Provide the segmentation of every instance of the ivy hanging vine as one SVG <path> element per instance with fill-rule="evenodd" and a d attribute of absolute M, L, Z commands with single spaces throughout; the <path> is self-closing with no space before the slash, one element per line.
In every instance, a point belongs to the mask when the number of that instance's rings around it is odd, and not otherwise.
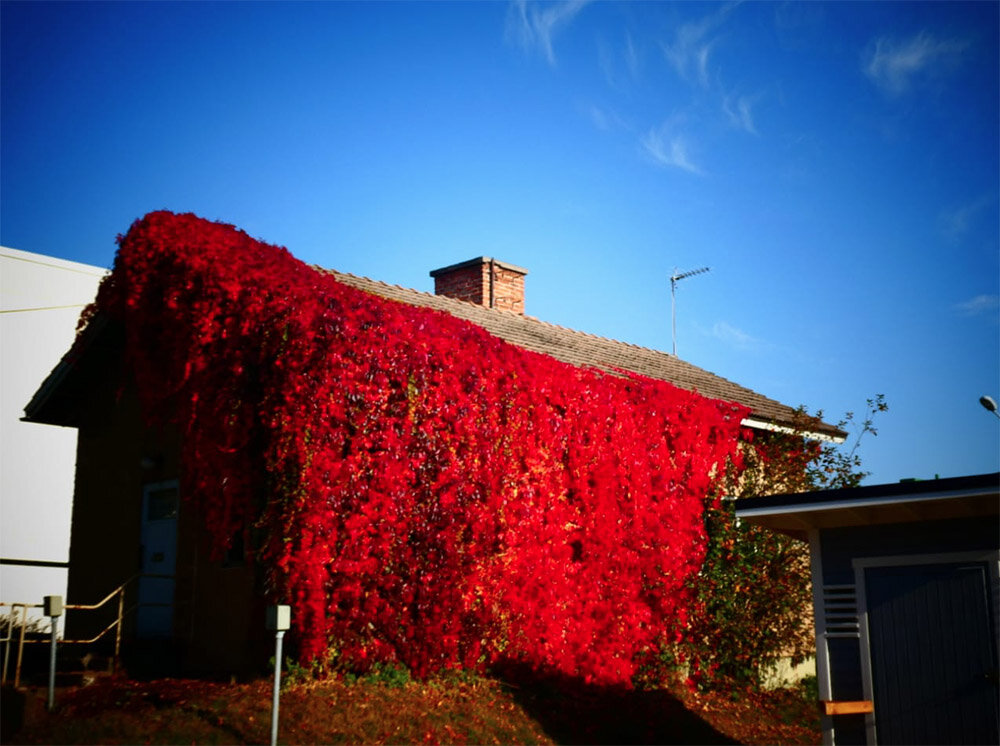
<path fill-rule="evenodd" d="M 173 422 L 182 431 L 183 492 L 199 504 L 218 554 L 240 530 L 259 536 L 252 559 L 264 567 L 272 599 L 293 604 L 293 628 L 302 662 L 325 658 L 333 649 L 345 663 L 364 668 L 379 662 L 404 664 L 418 677 L 447 667 L 481 668 L 499 660 L 520 662 L 603 683 L 629 683 L 640 650 L 683 629 L 691 600 L 688 580 L 700 569 L 705 551 L 704 508 L 722 471 L 739 462 L 740 423 L 748 410 L 639 376 L 574 367 L 508 344 L 474 325 L 441 312 L 386 300 L 338 283 L 333 277 L 233 228 L 189 215 L 154 212 L 137 221 L 120 241 L 114 271 L 101 287 L 95 310 L 125 325 L 127 357 L 148 423 Z"/>

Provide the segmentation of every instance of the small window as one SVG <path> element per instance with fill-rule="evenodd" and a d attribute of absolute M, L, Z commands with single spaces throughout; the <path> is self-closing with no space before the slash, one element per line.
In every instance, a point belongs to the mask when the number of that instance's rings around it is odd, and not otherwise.
<path fill-rule="evenodd" d="M 148 494 L 147 513 L 147 520 L 159 520 L 176 519 L 178 515 L 178 489 L 174 486 L 149 490 Z"/>

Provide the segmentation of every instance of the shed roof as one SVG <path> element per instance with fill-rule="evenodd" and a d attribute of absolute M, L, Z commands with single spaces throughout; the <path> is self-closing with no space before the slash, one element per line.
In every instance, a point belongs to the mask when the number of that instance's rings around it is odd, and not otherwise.
<path fill-rule="evenodd" d="M 747 498 L 740 501 L 736 513 L 742 520 L 799 538 L 805 538 L 808 530 L 971 517 L 992 517 L 994 521 L 1000 513 L 1000 472 L 987 474 L 921 481 L 912 481 L 860 487 Z"/>

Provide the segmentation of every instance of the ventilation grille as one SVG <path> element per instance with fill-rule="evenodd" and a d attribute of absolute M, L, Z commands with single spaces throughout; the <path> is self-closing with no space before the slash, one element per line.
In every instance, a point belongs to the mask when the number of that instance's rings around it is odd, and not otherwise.
<path fill-rule="evenodd" d="M 823 587 L 823 613 L 825 633 L 825 637 L 860 637 L 856 589 L 855 585 L 828 585 Z"/>

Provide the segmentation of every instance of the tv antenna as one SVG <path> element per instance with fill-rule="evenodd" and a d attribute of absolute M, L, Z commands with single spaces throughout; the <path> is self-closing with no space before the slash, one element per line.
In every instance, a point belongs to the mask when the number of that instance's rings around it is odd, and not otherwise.
<path fill-rule="evenodd" d="M 671 289 L 672 334 L 672 340 L 673 344 L 672 349 L 673 355 L 677 357 L 676 340 L 676 309 L 675 294 L 677 282 L 683 279 L 693 276 L 709 272 L 710 267 L 704 267 L 694 270 L 678 273 L 675 267 L 674 274 L 670 275 Z"/>

